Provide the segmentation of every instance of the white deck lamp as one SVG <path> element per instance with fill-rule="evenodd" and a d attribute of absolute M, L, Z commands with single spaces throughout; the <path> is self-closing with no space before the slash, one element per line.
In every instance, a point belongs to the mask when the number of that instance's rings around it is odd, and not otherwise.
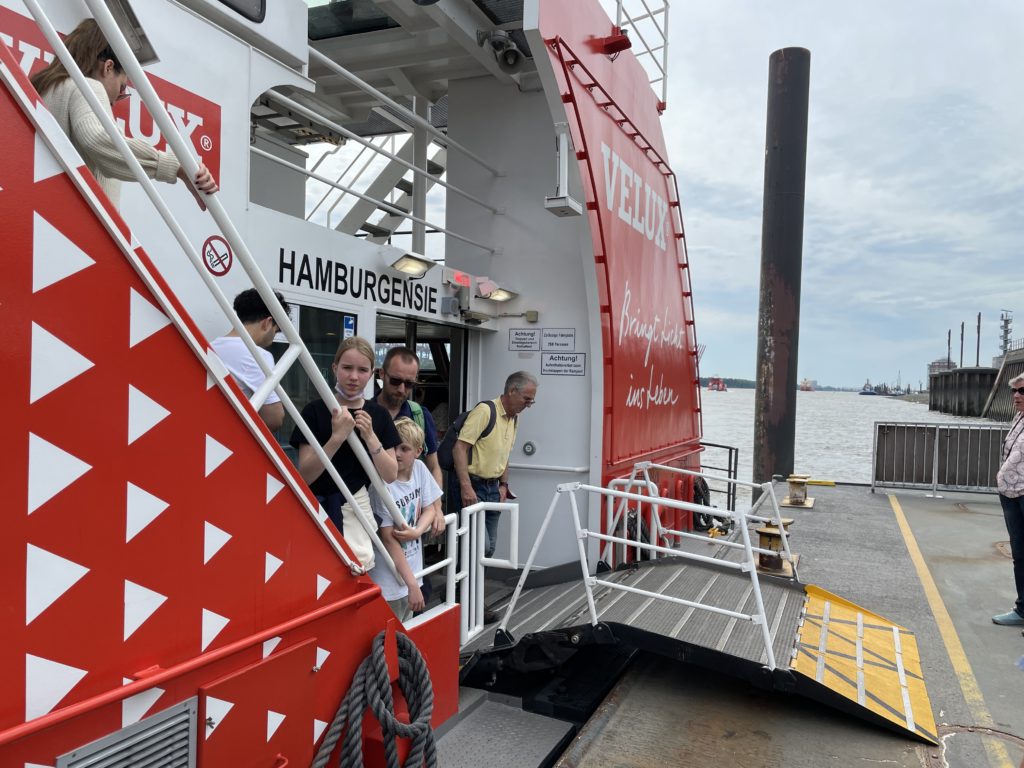
<path fill-rule="evenodd" d="M 518 293 L 502 287 L 492 280 L 487 277 L 480 277 L 477 281 L 477 287 L 478 297 L 500 302 L 506 302 L 518 297 Z"/>
<path fill-rule="evenodd" d="M 437 264 L 423 255 L 407 252 L 390 265 L 393 269 L 413 277 L 420 278 Z"/>

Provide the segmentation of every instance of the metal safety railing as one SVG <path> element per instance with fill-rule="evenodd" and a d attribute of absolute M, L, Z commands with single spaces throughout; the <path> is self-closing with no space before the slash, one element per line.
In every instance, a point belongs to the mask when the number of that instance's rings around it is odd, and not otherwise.
<path fill-rule="evenodd" d="M 464 567 L 462 581 L 464 585 L 460 599 L 462 610 L 460 614 L 460 647 L 484 631 L 485 595 L 485 567 L 514 570 L 518 567 L 519 504 L 509 502 L 479 502 L 462 509 L 460 524 L 467 532 L 461 543 L 460 554 Z M 489 511 L 508 512 L 510 517 L 509 557 L 505 559 L 485 556 L 486 542 L 485 514 Z"/>
<path fill-rule="evenodd" d="M 431 565 L 414 572 L 414 576 L 418 579 L 426 579 L 432 574 L 443 571 L 445 575 L 445 597 L 441 603 L 421 613 L 405 623 L 407 629 L 430 620 L 440 613 L 444 612 L 457 603 L 457 583 L 465 577 L 458 569 L 458 543 L 466 534 L 465 527 L 457 525 L 457 516 L 454 512 L 444 516 L 445 524 L 445 547 L 446 557 Z"/>
<path fill-rule="evenodd" d="M 402 119 L 416 126 L 440 141 L 450 149 L 457 151 L 497 177 L 504 176 L 503 172 L 467 147 L 436 128 L 429 121 L 395 101 L 344 67 L 310 46 L 308 50 L 310 59 L 324 66 L 334 73 L 341 76 L 385 105 Z M 406 126 L 382 110 L 382 115 L 404 130 Z"/>
<path fill-rule="evenodd" d="M 699 444 L 705 449 L 713 449 L 717 451 L 725 451 L 725 465 L 721 466 L 709 463 L 710 460 L 719 461 L 715 459 L 709 459 L 709 454 L 705 453 L 701 460 L 701 465 L 708 479 L 708 489 L 711 494 L 720 494 L 725 496 L 726 509 L 735 510 L 737 506 L 737 484 L 727 482 L 727 478 L 734 480 L 738 478 L 739 455 L 739 449 L 734 446 L 709 442 L 702 440 Z M 725 488 L 719 487 L 724 484 Z"/>
<path fill-rule="evenodd" d="M 581 572 L 591 624 L 596 627 L 599 623 L 593 590 L 599 587 L 636 594 L 648 598 L 751 622 L 759 626 L 768 668 L 774 669 L 776 664 L 771 635 L 760 587 L 754 554 L 780 555 L 793 566 L 793 578 L 797 578 L 795 559 L 790 550 L 778 503 L 771 483 L 757 484 L 733 480 L 731 482 L 761 490 L 759 498 L 747 512 L 728 511 L 740 541 L 715 540 L 719 545 L 741 549 L 745 555 L 740 563 L 589 530 L 582 525 L 576 494 L 580 492 L 623 501 L 650 504 L 656 503 L 660 508 L 721 515 L 723 511 L 688 502 L 577 483 L 569 483 L 558 485 L 540 527 L 538 534 L 496 634 L 509 639 L 508 626 L 559 501 L 568 498 L 578 551 Z M 659 554 L 713 565 L 749 574 L 756 611 L 748 614 L 704 603 L 641 589 L 591 575 L 586 544 L 586 539 L 593 539 L 605 544 L 620 545 Z M 748 522 L 770 522 L 776 525 L 780 534 L 782 553 L 752 546 Z M 676 471 L 685 474 L 701 476 L 700 472 L 669 467 L 643 462 L 634 473 L 652 469 Z M 708 537 L 664 528 L 664 534 L 707 541 Z M 767 516 L 756 514 L 757 510 L 770 501 L 771 514 Z M 646 477 L 642 482 L 644 486 L 651 481 Z"/>
<path fill-rule="evenodd" d="M 655 72 L 648 82 L 659 92 L 661 103 L 666 102 L 668 89 L 669 45 L 668 25 L 669 21 L 669 0 L 617 0 L 616 26 L 629 30 L 640 43 L 640 48 L 634 48 L 634 56 L 644 65 L 649 61 Z M 644 34 L 645 27 L 648 34 Z M 649 68 L 647 73 L 652 74 Z M 648 36 L 652 38 L 649 43 Z"/>
<path fill-rule="evenodd" d="M 232 305 L 210 273 L 205 268 L 201 257 L 135 157 L 117 126 L 98 99 L 37 0 L 25 0 L 25 5 L 49 43 L 103 126 L 106 132 L 200 277 L 224 315 L 265 375 L 267 380 L 248 400 L 253 410 L 258 411 L 271 391 L 276 392 L 285 408 L 346 500 L 358 509 L 353 496 L 279 382 L 292 365 L 297 361 L 309 377 L 325 405 L 332 411 L 340 407 L 334 394 L 258 266 L 216 194 L 205 196 L 206 207 L 267 307 L 289 346 L 278 363 L 270 367 L 234 312 Z M 85 0 L 86 5 L 153 118 L 158 128 L 190 179 L 196 175 L 199 165 L 192 147 L 180 134 L 113 16 L 102 0 Z M 201 360 L 286 480 L 301 499 L 307 499 L 303 489 L 296 485 L 293 474 L 282 465 L 279 447 L 267 438 L 237 400 L 231 388 L 226 385 L 227 371 L 212 351 L 196 348 Z M 346 440 L 400 530 L 406 525 L 354 429 Z M 364 573 L 366 568 L 340 547 L 324 526 L 325 514 L 322 509 L 308 509 L 320 526 L 339 556 L 354 573 Z M 185 324 L 152 276 L 143 273 L 143 278 L 177 327 L 184 330 Z M 356 519 L 365 530 L 378 554 L 397 577 L 394 565 L 366 515 L 357 515 Z"/>
<path fill-rule="evenodd" d="M 621 499 L 616 507 L 614 497 L 609 496 L 605 500 L 605 511 L 604 532 L 617 533 L 621 527 L 624 533 L 624 538 L 633 542 L 632 547 L 621 543 L 613 546 L 611 542 L 604 542 L 600 549 L 599 559 L 613 568 L 620 563 L 626 562 L 627 554 L 631 552 L 635 561 L 639 560 L 644 550 L 639 546 L 645 539 L 649 542 L 661 542 L 667 538 L 661 524 L 660 509 L 656 501 L 652 501 L 645 505 L 630 505 L 626 499 Z M 649 480 L 639 480 L 634 477 L 613 479 L 608 485 L 609 489 L 632 491 L 641 490 L 654 499 L 658 497 L 658 486 Z"/>
<path fill-rule="evenodd" d="M 1007 425 L 943 423 L 875 422 L 872 457 L 872 492 L 877 488 L 927 489 L 934 496 L 940 491 L 993 492 L 996 488 L 996 477 L 1001 461 L 1001 450 L 1008 431 Z"/>
<path fill-rule="evenodd" d="M 455 605 L 460 606 L 459 631 L 461 648 L 484 631 L 485 600 L 486 596 L 485 567 L 512 570 L 518 569 L 519 504 L 510 502 L 479 502 L 456 513 L 445 514 L 445 558 L 415 572 L 414 577 L 424 579 L 437 572 L 445 572 L 444 597 L 442 601 L 419 614 L 405 623 L 407 629 L 429 621 Z M 486 557 L 485 513 L 491 511 L 507 513 L 510 521 L 509 552 L 508 558 Z"/>

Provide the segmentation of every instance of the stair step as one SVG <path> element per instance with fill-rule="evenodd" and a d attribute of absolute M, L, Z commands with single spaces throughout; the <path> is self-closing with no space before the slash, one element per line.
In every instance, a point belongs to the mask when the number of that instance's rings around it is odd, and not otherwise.
<path fill-rule="evenodd" d="M 449 768 L 488 766 L 492 768 L 530 768 L 551 763 L 549 758 L 560 753 L 574 732 L 573 724 L 525 711 L 520 708 L 488 699 L 477 706 L 453 728 L 442 736 L 437 744 L 437 764 Z"/>
<path fill-rule="evenodd" d="M 388 237 L 392 235 L 392 231 L 388 229 L 366 221 L 360 228 L 360 230 L 365 232 L 374 237 Z"/>
<path fill-rule="evenodd" d="M 400 205 L 396 203 L 390 203 L 387 205 L 391 208 L 396 209 L 405 213 L 405 214 L 409 214 L 410 210 L 408 207 Z M 377 205 L 378 209 L 384 211 L 389 215 L 395 215 L 389 210 L 383 206 Z"/>
<path fill-rule="evenodd" d="M 444 166 L 432 160 L 427 160 L 427 172 L 432 175 L 437 176 L 443 174 L 446 170 Z"/>
<path fill-rule="evenodd" d="M 409 195 L 413 195 L 413 181 L 403 178 L 396 183 L 395 187 L 404 193 Z"/>

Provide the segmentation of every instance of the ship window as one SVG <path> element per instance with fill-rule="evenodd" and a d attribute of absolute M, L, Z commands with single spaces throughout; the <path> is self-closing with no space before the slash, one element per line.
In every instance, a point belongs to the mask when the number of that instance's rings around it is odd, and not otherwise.
<path fill-rule="evenodd" d="M 230 8 L 249 20 L 259 23 L 263 21 L 265 17 L 266 7 L 266 0 L 218 0 L 224 5 Z"/>
<path fill-rule="evenodd" d="M 373 0 L 306 0 L 309 7 L 308 18 L 308 37 L 313 40 L 320 40 L 342 36 L 376 31 L 399 27 L 398 23 L 377 7 Z"/>

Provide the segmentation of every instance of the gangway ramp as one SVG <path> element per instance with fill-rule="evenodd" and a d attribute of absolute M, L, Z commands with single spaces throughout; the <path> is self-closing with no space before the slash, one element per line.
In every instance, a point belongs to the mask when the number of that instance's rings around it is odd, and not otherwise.
<path fill-rule="evenodd" d="M 570 581 L 529 587 L 530 577 L 521 579 L 518 593 L 492 607 L 504 614 L 501 625 L 490 625 L 462 648 L 468 670 L 489 654 L 507 655 L 524 640 L 534 647 L 618 643 L 741 678 L 763 688 L 804 696 L 925 742 L 936 742 L 936 729 L 913 634 L 878 615 L 823 590 L 796 580 L 755 573 L 753 552 L 740 512 L 731 540 L 685 541 L 675 554 L 582 578 L 582 569 Z M 738 540 L 746 540 L 746 547 L 729 546 Z M 639 545 L 654 551 L 666 549 L 655 545 Z M 579 529 L 585 539 L 591 532 Z"/>

